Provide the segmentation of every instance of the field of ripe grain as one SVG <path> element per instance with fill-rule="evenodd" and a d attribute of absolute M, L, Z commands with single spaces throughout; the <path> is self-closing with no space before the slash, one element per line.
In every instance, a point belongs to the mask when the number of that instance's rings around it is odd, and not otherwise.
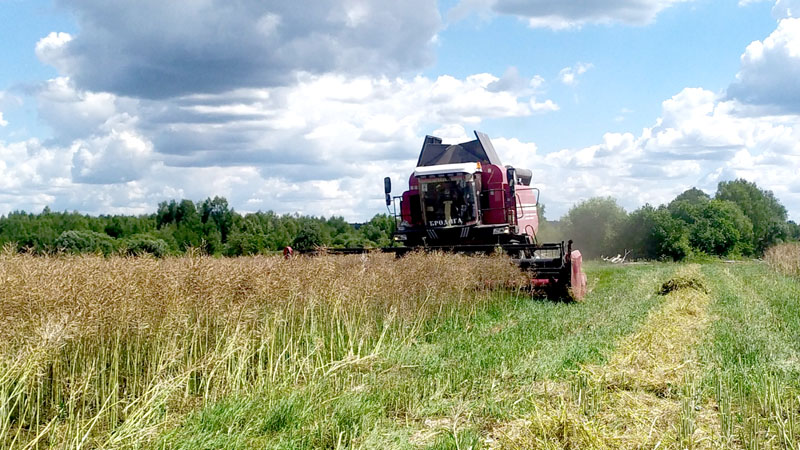
<path fill-rule="evenodd" d="M 759 262 L 685 264 L 587 265 L 590 292 L 582 303 L 564 303 L 532 298 L 516 287 L 525 281 L 506 258 L 415 254 L 398 260 L 386 255 L 283 259 L 276 257 L 221 259 L 198 256 L 167 258 L 37 257 L 7 253 L 0 255 L 0 448 L 384 448 L 391 449 L 570 448 L 798 448 L 800 424 L 800 281 Z"/>

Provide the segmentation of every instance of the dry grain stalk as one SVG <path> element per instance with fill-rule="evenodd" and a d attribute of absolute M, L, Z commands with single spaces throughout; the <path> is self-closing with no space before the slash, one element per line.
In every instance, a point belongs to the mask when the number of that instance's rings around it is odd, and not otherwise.
<path fill-rule="evenodd" d="M 499 299 L 486 286 L 525 284 L 520 270 L 504 257 L 469 257 L 440 254 L 412 254 L 396 261 L 392 255 L 304 258 L 256 257 L 224 259 L 193 255 L 173 258 L 73 256 L 37 257 L 6 252 L 0 254 L 0 447 L 51 446 L 74 447 L 117 447 L 145 443 L 163 428 L 163 424 L 191 408 L 259 386 L 303 384 L 323 377 L 335 376 L 344 366 L 371 364 L 384 351 L 390 336 L 401 339 L 418 331 L 431 319 L 472 312 Z"/>

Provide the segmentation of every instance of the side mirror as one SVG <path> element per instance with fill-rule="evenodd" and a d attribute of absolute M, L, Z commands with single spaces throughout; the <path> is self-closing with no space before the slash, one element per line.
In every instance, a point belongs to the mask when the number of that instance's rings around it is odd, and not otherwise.
<path fill-rule="evenodd" d="M 512 167 L 508 167 L 507 170 L 507 177 L 509 188 L 510 194 L 512 197 L 515 196 L 516 178 L 516 170 Z"/>
<path fill-rule="evenodd" d="M 390 177 L 386 177 L 385 176 L 384 181 L 385 199 L 387 207 L 391 205 L 391 181 Z"/>

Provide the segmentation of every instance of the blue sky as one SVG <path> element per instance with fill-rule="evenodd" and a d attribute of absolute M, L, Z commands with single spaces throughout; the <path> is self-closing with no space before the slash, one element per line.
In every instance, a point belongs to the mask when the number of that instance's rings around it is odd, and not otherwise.
<path fill-rule="evenodd" d="M 550 218 L 557 218 L 573 204 L 596 195 L 613 195 L 629 212 L 645 203 L 661 204 L 694 185 L 712 194 L 718 182 L 743 177 L 773 191 L 797 221 L 800 217 L 800 25 L 798 1 L 624 0 L 447 0 L 411 0 L 395 4 L 366 0 L 322 0 L 303 6 L 282 2 L 208 0 L 178 4 L 153 1 L 0 1 L 0 214 L 19 209 L 38 211 L 45 206 L 94 213 L 146 213 L 165 199 L 224 195 L 238 211 L 269 210 L 364 219 L 382 211 L 382 177 L 389 174 L 401 188 L 411 171 L 424 134 L 436 134 L 453 141 L 469 138 L 474 128 L 489 133 L 503 161 L 532 169 Z"/>
<path fill-rule="evenodd" d="M 51 66 L 42 63 L 36 56 L 33 50 L 36 42 L 53 30 L 74 31 L 76 26 L 70 16 L 56 9 L 49 1 L 0 0 L 0 62 L 0 90 L 17 91 L 14 95 L 19 98 L 9 105 L 0 104 L 0 111 L 4 112 L 5 120 L 10 120 L 19 125 L 10 129 L 6 127 L 0 128 L 0 139 L 6 140 L 21 136 L 42 135 L 47 132 L 38 121 L 32 103 L 26 107 L 17 103 L 25 98 L 20 90 L 30 85 L 58 76 L 58 72 Z"/>
<path fill-rule="evenodd" d="M 634 132 L 651 125 L 659 115 L 662 101 L 686 87 L 701 87 L 714 91 L 722 91 L 734 80 L 739 64 L 739 58 L 747 44 L 768 35 L 776 26 L 770 12 L 772 5 L 766 2 L 750 4 L 742 7 L 731 1 L 699 1 L 679 4 L 660 13 L 655 21 L 647 25 L 589 25 L 575 31 L 555 31 L 548 29 L 532 29 L 517 17 L 500 17 L 485 21 L 476 16 L 451 24 L 442 35 L 435 64 L 424 72 L 432 77 L 445 72 L 459 77 L 485 71 L 500 74 L 507 66 L 515 66 L 521 73 L 531 76 L 539 74 L 549 81 L 548 95 L 559 100 L 560 111 L 555 114 L 537 116 L 510 123 L 492 123 L 490 131 L 535 141 L 544 150 L 593 145 L 608 131 Z M 580 62 L 594 65 L 574 87 L 554 82 L 560 70 Z M 621 115 L 622 109 L 632 111 Z M 625 120 L 614 121 L 622 115 Z"/>

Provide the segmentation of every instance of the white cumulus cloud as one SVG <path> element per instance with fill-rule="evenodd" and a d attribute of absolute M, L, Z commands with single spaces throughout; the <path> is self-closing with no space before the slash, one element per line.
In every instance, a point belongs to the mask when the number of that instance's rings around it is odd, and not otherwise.
<path fill-rule="evenodd" d="M 577 77 L 585 73 L 594 66 L 590 63 L 583 63 L 579 62 L 573 66 L 563 68 L 559 73 L 559 78 L 563 84 L 568 85 L 575 85 L 577 82 Z"/>
<path fill-rule="evenodd" d="M 483 118 L 519 117 L 534 114 L 529 99 L 487 89 L 499 77 L 480 73 L 461 79 L 452 77 L 397 79 L 333 76 L 309 76 L 295 87 L 237 91 L 226 95 L 193 96 L 177 102 L 141 102 L 124 115 L 135 114 L 135 120 L 90 121 L 95 125 L 68 145 L 44 145 L 36 140 L 0 145 L 3 162 L 0 166 L 0 210 L 40 208 L 47 204 L 56 209 L 76 209 L 94 213 L 151 211 L 159 201 L 170 198 L 200 199 L 223 194 L 237 210 L 250 211 L 257 209 L 344 216 L 351 220 L 363 220 L 383 210 L 382 177 L 391 175 L 397 193 L 402 191 L 414 165 L 424 134 L 434 134 L 456 143 L 472 138 L 472 128 L 480 129 Z M 664 101 L 660 119 L 640 133 L 606 133 L 599 143 L 587 147 L 542 153 L 534 142 L 525 142 L 514 136 L 491 136 L 503 163 L 532 169 L 550 218 L 557 218 L 576 202 L 598 195 L 614 195 L 629 211 L 647 202 L 654 204 L 667 202 L 692 185 L 713 193 L 719 181 L 743 177 L 775 192 L 796 220 L 800 207 L 800 183 L 791 182 L 800 163 L 800 121 L 796 115 L 739 116 L 739 103 L 703 89 L 689 88 Z M 84 95 L 64 95 L 82 106 Z M 481 115 L 474 111 L 487 103 L 494 106 Z M 120 114 L 118 107 L 107 111 L 112 118 Z"/>
<path fill-rule="evenodd" d="M 800 112 L 800 84 L 796 81 L 800 79 L 800 18 L 788 18 L 780 21 L 776 30 L 762 41 L 755 41 L 748 45 L 741 59 L 741 68 L 736 77 L 737 81 L 728 88 L 728 95 L 744 103 L 763 106 L 783 111 Z"/>
<path fill-rule="evenodd" d="M 502 77 L 484 73 L 458 78 L 452 76 L 400 78 L 301 74 L 296 85 L 267 88 L 243 88 L 219 94 L 206 93 L 161 100 L 136 99 L 79 89 L 68 76 L 45 81 L 36 93 L 40 117 L 53 128 L 56 139 L 43 143 L 10 143 L 19 157 L 4 157 L 6 180 L 17 188 L 6 193 L 0 208 L 12 209 L 40 207 L 26 191 L 48 195 L 50 207 L 96 212 L 123 211 L 140 212 L 149 201 L 150 209 L 165 198 L 182 197 L 197 199 L 223 194 L 239 210 L 271 209 L 282 212 L 303 212 L 311 214 L 342 214 L 354 220 L 365 219 L 383 210 L 381 185 L 383 176 L 390 175 L 401 190 L 414 164 L 423 136 L 437 129 L 451 130 L 450 136 L 466 135 L 465 127 L 478 128 L 485 119 L 527 116 L 558 108 L 551 100 L 532 100 L 533 89 L 527 86 L 518 91 L 491 89 Z M 324 188 L 324 196 L 315 191 Z"/>
<path fill-rule="evenodd" d="M 61 70 L 65 70 L 69 68 L 68 63 L 65 59 L 64 50 L 67 44 L 72 40 L 72 36 L 68 33 L 62 32 L 50 32 L 47 36 L 40 39 L 35 46 L 35 52 L 40 61 L 53 66 Z"/>
<path fill-rule="evenodd" d="M 152 144 L 141 136 L 129 131 L 118 132 L 113 130 L 108 135 L 77 141 L 73 144 L 72 175 L 73 181 L 81 183 L 106 184 L 121 183 L 140 179 L 149 167 L 152 155 Z"/>

